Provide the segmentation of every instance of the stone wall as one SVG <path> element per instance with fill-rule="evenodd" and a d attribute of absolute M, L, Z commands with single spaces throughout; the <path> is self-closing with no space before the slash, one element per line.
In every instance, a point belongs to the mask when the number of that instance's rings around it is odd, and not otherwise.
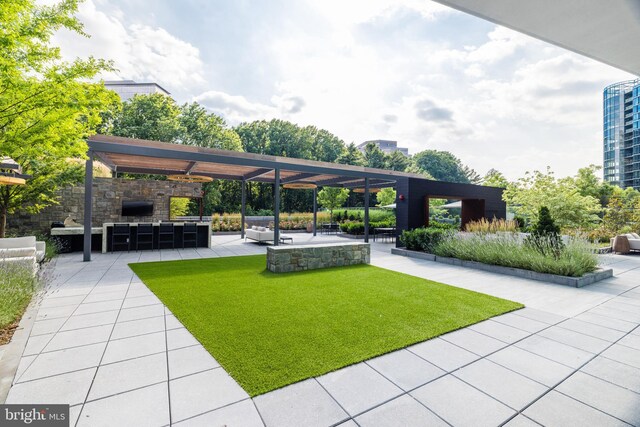
<path fill-rule="evenodd" d="M 267 269 L 277 273 L 308 270 L 339 266 L 362 264 L 368 264 L 370 261 L 370 245 L 367 243 L 350 243 L 327 244 L 290 246 L 279 246 L 275 247 L 271 246 L 267 248 Z"/>
<path fill-rule="evenodd" d="M 171 196 L 192 197 L 200 197 L 201 184 L 151 180 L 135 180 L 116 178 L 94 178 L 93 187 L 93 211 L 92 220 L 94 226 L 100 226 L 106 222 L 155 222 L 159 220 L 169 221 L 169 201 Z M 80 186 L 63 188 L 58 193 L 57 199 L 59 204 L 50 206 L 37 214 L 16 214 L 8 216 L 8 232 L 22 234 L 45 233 L 49 230 L 52 222 L 63 221 L 70 214 L 79 224 L 84 222 L 84 185 Z M 126 200 L 135 200 L 154 201 L 154 211 L 152 216 L 139 217 L 121 216 L 122 202 Z"/>

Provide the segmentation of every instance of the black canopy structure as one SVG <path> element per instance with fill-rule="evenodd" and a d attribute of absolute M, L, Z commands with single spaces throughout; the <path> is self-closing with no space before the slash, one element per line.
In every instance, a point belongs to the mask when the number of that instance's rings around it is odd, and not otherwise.
<path fill-rule="evenodd" d="M 160 174 L 186 179 L 192 178 L 237 180 L 242 182 L 241 232 L 244 236 L 244 219 L 246 195 L 246 182 L 253 181 L 274 184 L 274 245 L 279 244 L 279 224 L 280 186 L 288 184 L 306 184 L 314 190 L 314 211 L 313 232 L 316 233 L 316 202 L 317 188 L 327 186 L 335 187 L 358 188 L 364 191 L 365 204 L 364 211 L 364 241 L 369 241 L 369 204 L 370 188 L 394 187 L 404 189 L 405 194 L 397 194 L 397 216 L 407 219 L 398 222 L 405 228 L 423 225 L 421 215 L 410 218 L 408 201 L 410 188 L 416 188 L 432 197 L 442 194 L 463 199 L 463 215 L 466 198 L 470 200 L 475 188 L 491 199 L 501 198 L 502 189 L 487 193 L 488 188 L 465 184 L 452 184 L 428 180 L 423 175 L 364 167 L 242 152 L 103 135 L 94 135 L 88 139 L 88 159 L 86 163 L 85 189 L 84 242 L 84 260 L 89 261 L 91 257 L 91 222 L 93 175 L 93 159 L 99 160 L 113 171 L 140 174 Z M 474 218 L 485 215 L 484 199 L 480 210 L 477 205 L 471 211 Z M 420 182 L 447 184 L 443 187 L 417 186 L 410 184 Z M 499 202 L 493 216 L 504 217 L 500 210 Z"/>

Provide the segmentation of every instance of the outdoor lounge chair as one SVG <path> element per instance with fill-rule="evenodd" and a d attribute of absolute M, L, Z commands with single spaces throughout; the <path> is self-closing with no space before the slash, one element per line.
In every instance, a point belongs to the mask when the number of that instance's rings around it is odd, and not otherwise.
<path fill-rule="evenodd" d="M 34 235 L 25 237 L 13 238 L 4 238 L 0 239 L 0 263 L 22 264 L 30 268 L 35 272 L 37 269 L 38 263 L 44 260 L 46 247 L 45 242 L 37 241 Z"/>

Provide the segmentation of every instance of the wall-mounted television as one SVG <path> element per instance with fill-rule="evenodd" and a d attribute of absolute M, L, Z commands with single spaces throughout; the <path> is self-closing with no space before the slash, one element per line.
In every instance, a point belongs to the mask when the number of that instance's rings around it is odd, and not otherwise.
<path fill-rule="evenodd" d="M 153 212 L 154 203 L 151 201 L 122 201 L 122 209 L 121 216 L 152 216 Z"/>

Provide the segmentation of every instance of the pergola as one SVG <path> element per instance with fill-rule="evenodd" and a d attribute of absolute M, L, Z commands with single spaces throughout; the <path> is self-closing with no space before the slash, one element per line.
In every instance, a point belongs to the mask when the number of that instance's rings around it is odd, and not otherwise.
<path fill-rule="evenodd" d="M 119 173 L 201 176 L 217 179 L 233 180 L 242 182 L 241 225 L 241 236 L 244 238 L 246 193 L 246 182 L 251 181 L 274 184 L 274 246 L 279 244 L 280 187 L 285 184 L 300 183 L 316 185 L 313 189 L 313 234 L 316 235 L 317 215 L 317 188 L 325 186 L 353 188 L 360 188 L 364 190 L 364 241 L 369 242 L 369 201 L 371 188 L 395 186 L 398 180 L 411 178 L 424 179 L 422 175 L 363 167 L 241 152 L 102 135 L 94 135 L 88 139 L 89 150 L 86 165 L 85 189 L 84 240 L 84 261 L 91 261 L 91 247 L 93 168 L 93 159 L 98 160 L 114 172 Z"/>

